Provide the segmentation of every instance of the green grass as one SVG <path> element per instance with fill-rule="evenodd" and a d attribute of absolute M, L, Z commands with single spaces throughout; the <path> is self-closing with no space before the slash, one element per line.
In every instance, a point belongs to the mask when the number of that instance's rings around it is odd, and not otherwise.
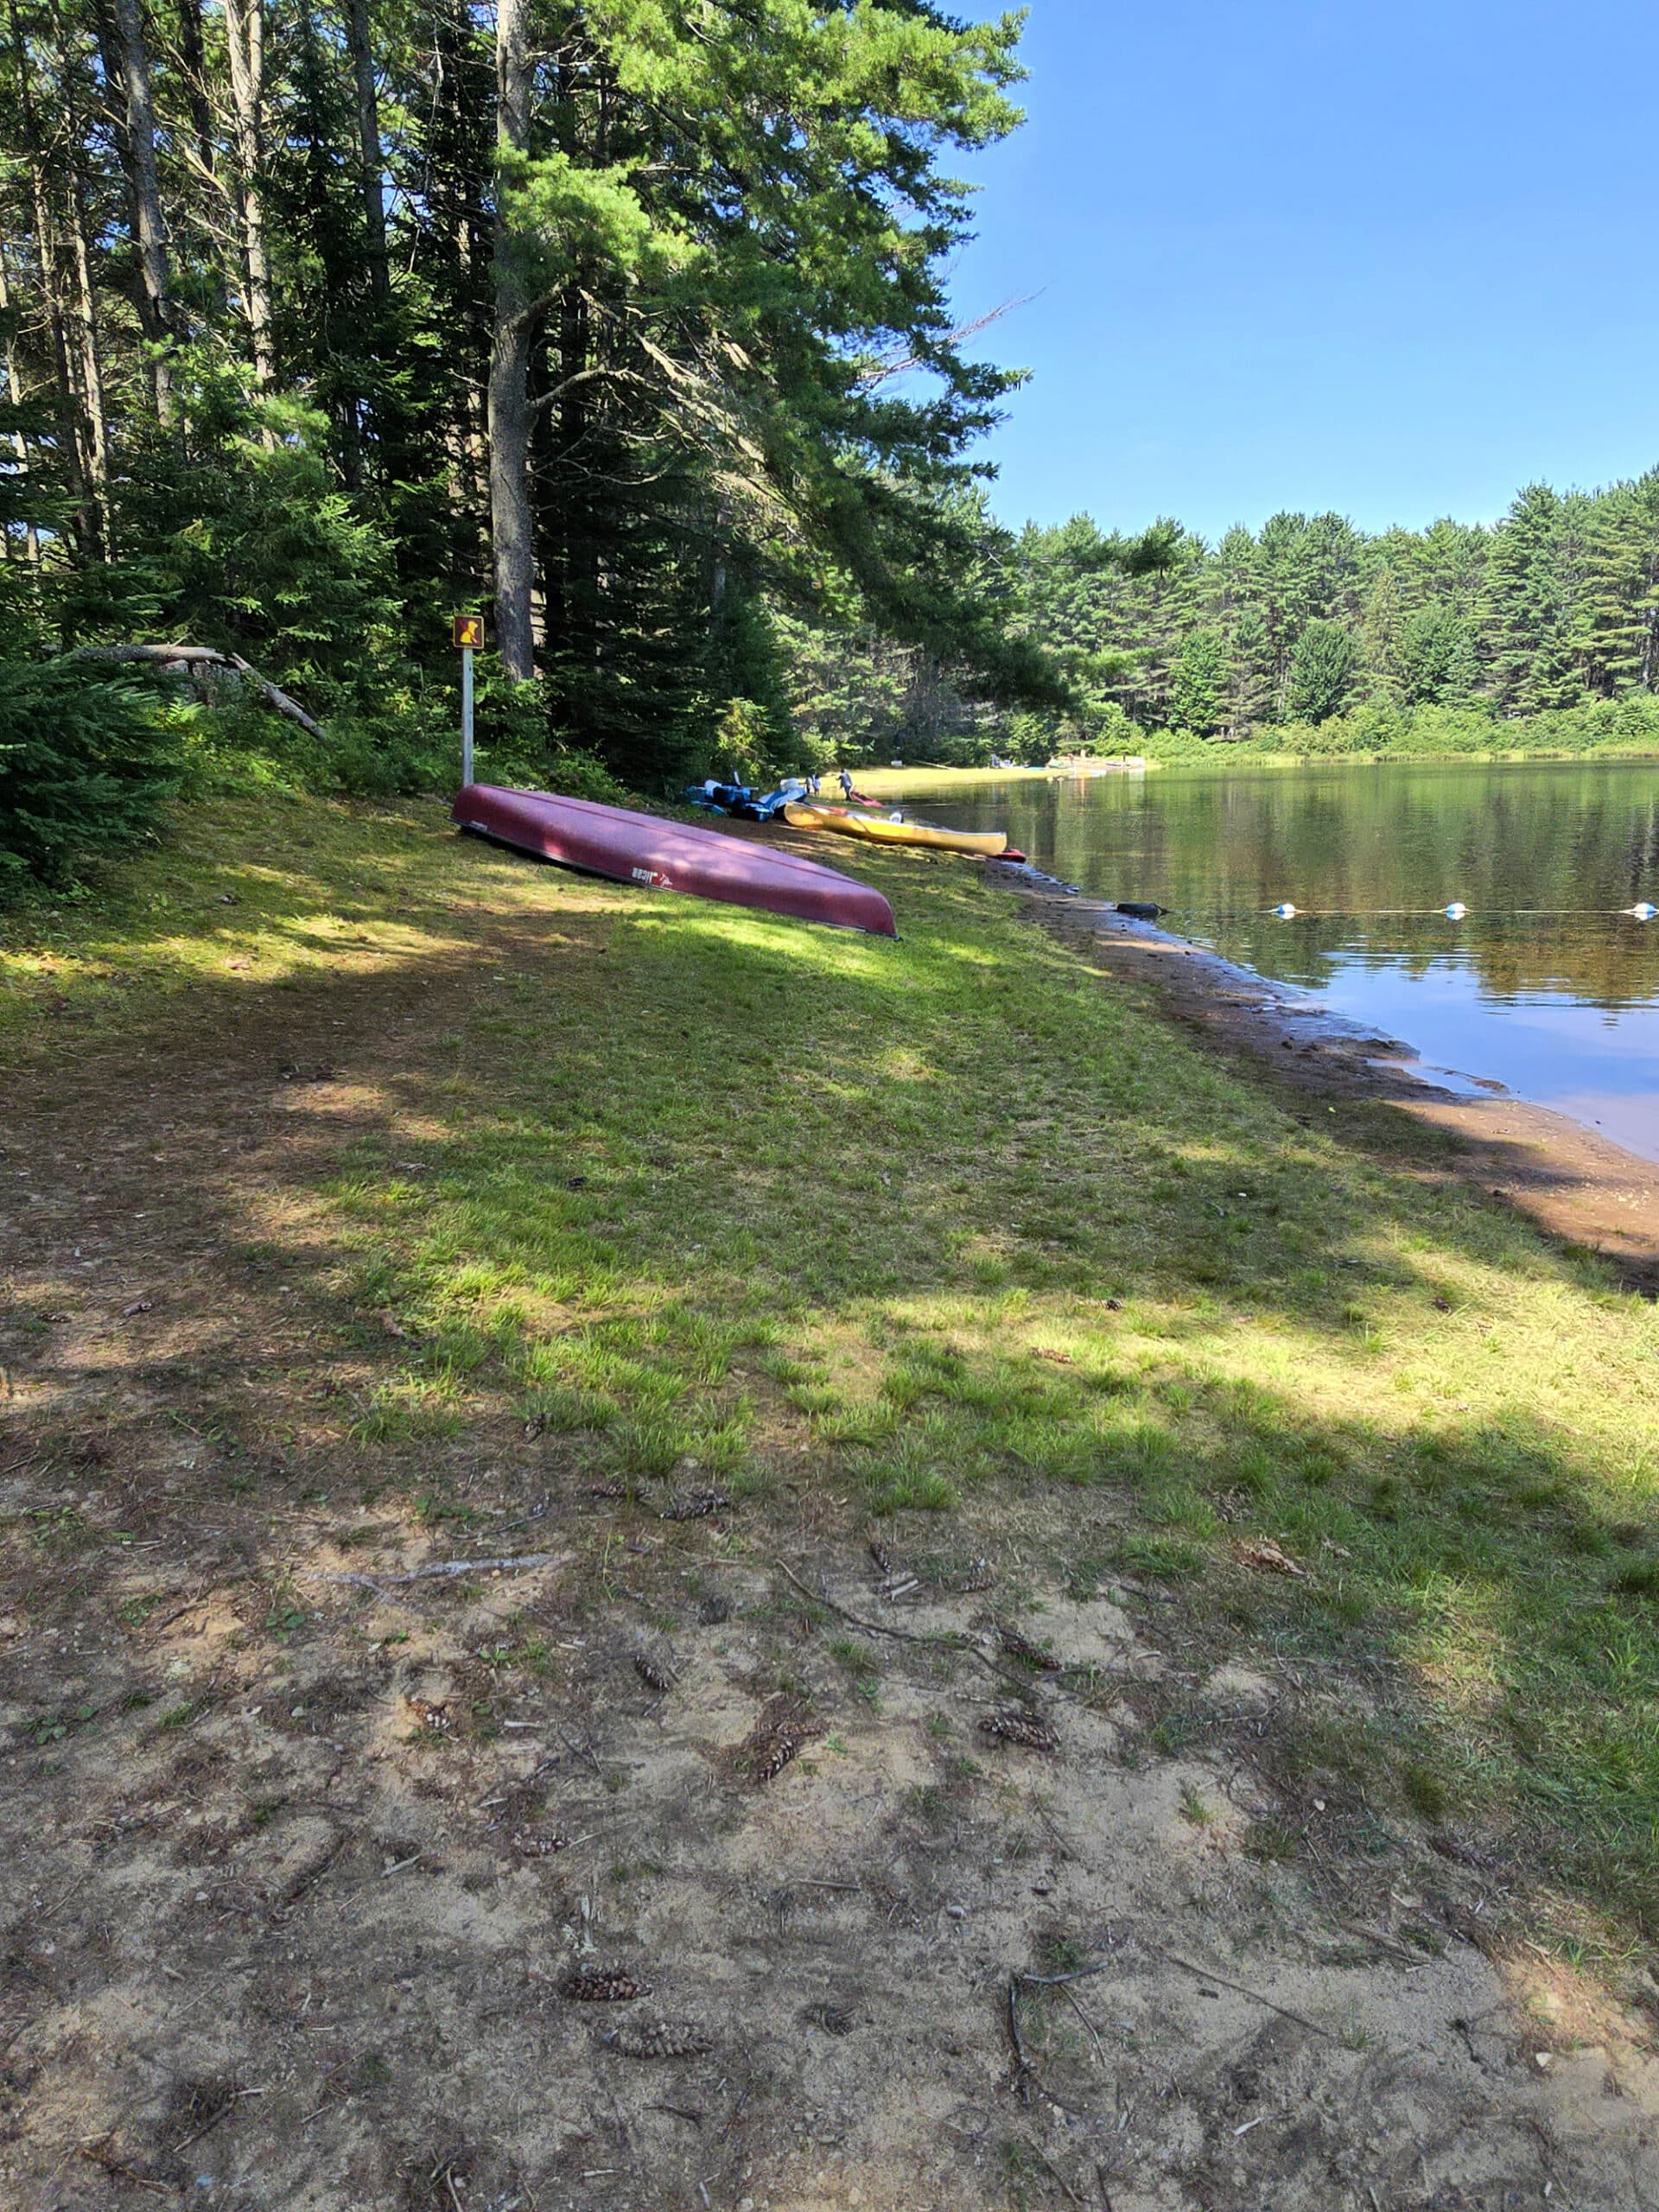
<path fill-rule="evenodd" d="M 377 1063 L 355 1134 L 299 1162 L 304 1223 L 257 1224 L 261 1253 L 328 1312 L 348 1301 L 378 1379 L 331 1416 L 367 1463 L 416 1471 L 430 1440 L 528 1422 L 606 1475 L 755 1495 L 804 1481 L 938 1538 L 941 1520 L 1052 1503 L 1088 1574 L 1140 1576 L 1247 1650 L 1388 1669 L 1399 1691 L 1387 1729 L 1352 1729 L 1366 1785 L 1386 1817 L 1514 1825 L 1551 1878 L 1658 1926 L 1659 1316 L 1587 1260 L 1553 1251 L 1521 1221 L 1416 1170 L 1444 1159 L 1376 1109 L 1344 1108 L 1309 1129 L 1037 931 L 969 869 L 884 855 L 847 858 L 893 895 L 902 934 L 897 945 L 559 874 L 449 836 L 436 808 L 268 800 L 197 810 L 175 849 L 136 865 L 103 902 L 10 917 L 3 952 L 12 1052 L 54 1067 L 66 1047 L 299 1002 L 348 1072 L 369 993 L 385 990 L 408 1065 Z M 1269 1535 L 1310 1568 L 1305 1583 L 1247 1573 L 1232 1545 Z M 35 1530 L 42 1549 L 73 1549 L 75 1528 Z"/>

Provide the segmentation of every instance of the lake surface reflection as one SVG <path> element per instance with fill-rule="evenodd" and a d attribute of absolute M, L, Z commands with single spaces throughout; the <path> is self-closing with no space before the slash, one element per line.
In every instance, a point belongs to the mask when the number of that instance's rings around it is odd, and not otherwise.
<path fill-rule="evenodd" d="M 1268 976 L 1316 994 L 1328 1007 L 1408 1041 L 1432 1065 L 1504 1086 L 1595 1127 L 1625 1147 L 1659 1160 L 1659 919 L 1644 925 L 1617 911 L 1659 896 L 1659 763 L 1323 764 L 973 785 L 930 793 L 918 813 L 955 827 L 1004 827 L 1036 866 L 1108 898 L 1152 899 L 1171 910 L 1171 925 Z M 1294 921 L 1276 919 L 1270 910 L 1286 901 L 1300 910 Z M 1452 923 L 1440 911 L 1458 901 L 1468 915 Z"/>

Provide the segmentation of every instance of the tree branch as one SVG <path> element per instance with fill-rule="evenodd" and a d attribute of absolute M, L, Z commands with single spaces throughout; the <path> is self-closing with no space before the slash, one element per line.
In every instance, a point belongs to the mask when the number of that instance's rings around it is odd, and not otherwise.
<path fill-rule="evenodd" d="M 67 658 L 86 663 L 116 664 L 129 662 L 224 668 L 238 674 L 258 692 L 268 706 L 317 739 L 327 741 L 327 731 L 277 686 L 264 677 L 240 656 L 203 646 L 178 644 L 153 645 L 124 643 L 117 645 L 75 648 Z"/>

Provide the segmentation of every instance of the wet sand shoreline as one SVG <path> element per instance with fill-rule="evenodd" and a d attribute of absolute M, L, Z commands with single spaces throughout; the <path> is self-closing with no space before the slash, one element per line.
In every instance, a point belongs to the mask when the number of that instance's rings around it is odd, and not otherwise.
<path fill-rule="evenodd" d="M 1153 925 L 1117 913 L 1111 902 L 1081 894 L 1032 868 L 992 866 L 990 877 L 1019 892 L 1033 918 L 1067 943 L 1089 951 L 1106 972 L 1143 987 L 1161 1012 L 1236 1061 L 1255 1065 L 1274 1085 L 1306 1096 L 1383 1103 L 1456 1142 L 1453 1157 L 1464 1179 L 1525 1213 L 1554 1236 L 1604 1255 L 1630 1288 L 1659 1296 L 1659 1163 L 1646 1160 L 1562 1115 L 1499 1090 L 1464 1094 L 1436 1081 L 1408 1044 L 1332 1014 L 1306 997 Z"/>

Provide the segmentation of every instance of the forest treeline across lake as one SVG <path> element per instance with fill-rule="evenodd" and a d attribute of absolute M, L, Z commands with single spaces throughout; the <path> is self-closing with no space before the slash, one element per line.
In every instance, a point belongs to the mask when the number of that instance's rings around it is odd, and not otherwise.
<path fill-rule="evenodd" d="M 1527 490 L 1501 524 L 1364 537 L 1337 516 L 1282 516 L 1211 545 L 1172 522 L 1109 535 L 1085 519 L 1016 535 L 996 518 L 982 442 L 1016 384 L 956 321 L 946 279 L 971 232 L 972 198 L 951 168 L 1017 126 L 1017 21 L 971 25 L 925 0 L 711 6 L 687 0 L 503 0 L 491 11 L 444 0 L 8 0 L 0 33 L 0 875 L 49 877 L 139 829 L 181 779 L 263 774 L 365 791 L 437 787 L 452 771 L 454 609 L 490 611 L 480 731 L 491 774 L 661 795 L 708 767 L 742 776 L 837 759 L 1040 760 L 1053 752 L 1659 747 L 1659 473 L 1592 495 Z M 90 649 L 177 640 L 239 656 L 283 688 L 324 732 L 271 720 L 245 683 L 187 696 L 143 668 L 76 659 Z"/>

